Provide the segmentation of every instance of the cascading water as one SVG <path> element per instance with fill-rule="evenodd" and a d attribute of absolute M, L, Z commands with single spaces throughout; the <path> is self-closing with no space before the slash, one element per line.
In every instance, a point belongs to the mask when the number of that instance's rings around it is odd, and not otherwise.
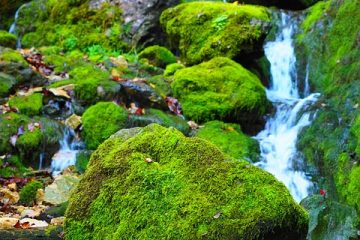
<path fill-rule="evenodd" d="M 76 156 L 78 152 L 78 150 L 83 149 L 82 143 L 77 139 L 74 130 L 68 127 L 64 128 L 63 138 L 60 142 L 60 149 L 52 158 L 51 167 L 51 171 L 53 175 L 57 175 L 58 174 L 63 170 L 67 168 L 68 166 L 75 165 L 76 161 Z"/>
<path fill-rule="evenodd" d="M 22 8 L 26 6 L 26 4 L 23 5 L 19 8 L 18 9 L 15 14 L 14 21 L 10 27 L 9 32 L 10 33 L 15 34 L 13 35 L 17 35 L 17 48 L 20 49 L 21 47 L 21 37 L 18 35 L 16 27 L 16 23 L 18 19 L 19 15 L 20 12 Z"/>
<path fill-rule="evenodd" d="M 276 109 L 276 113 L 268 119 L 264 130 L 259 133 L 256 137 L 260 145 L 262 161 L 258 165 L 269 172 L 273 174 L 288 187 L 292 195 L 298 202 L 307 196 L 312 184 L 303 171 L 302 166 L 303 159 L 300 159 L 296 146 L 297 137 L 300 130 L 311 123 L 311 113 L 305 110 L 312 104 L 316 102 L 319 95 L 318 93 L 310 94 L 304 92 L 304 99 L 300 98 L 295 66 L 296 61 L 292 39 L 296 25 L 296 21 L 286 13 L 281 12 L 278 32 L 275 41 L 266 43 L 264 47 L 265 54 L 271 64 L 271 70 L 272 82 L 271 86 L 267 91 L 267 97 L 273 104 Z"/>

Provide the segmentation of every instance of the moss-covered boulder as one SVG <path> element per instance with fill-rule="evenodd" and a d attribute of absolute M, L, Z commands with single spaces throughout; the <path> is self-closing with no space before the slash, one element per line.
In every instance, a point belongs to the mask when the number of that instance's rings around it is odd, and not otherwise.
<path fill-rule="evenodd" d="M 10 107 L 18 109 L 20 113 L 25 115 L 30 116 L 38 115 L 43 105 L 43 95 L 40 93 L 34 93 L 28 96 L 20 96 L 12 97 L 9 101 L 9 103 L 8 103 Z"/>
<path fill-rule="evenodd" d="M 62 137 L 61 128 L 57 122 L 46 118 L 38 117 L 31 118 L 25 115 L 10 113 L 0 115 L 0 127 L 1 131 L 0 138 L 0 155 L 14 154 L 19 156 L 25 166 L 39 167 L 39 160 L 40 154 L 43 154 L 44 164 L 45 166 L 58 149 L 59 141 Z"/>
<path fill-rule="evenodd" d="M 106 237 L 108 239 L 193 239 L 259 239 L 263 238 L 276 239 L 302 239 L 307 231 L 307 213 L 295 203 L 285 186 L 279 182 L 270 174 L 242 160 L 237 160 L 227 157 L 213 145 L 201 138 L 187 138 L 174 128 L 165 128 L 158 125 L 149 125 L 134 136 L 127 139 L 122 137 L 113 137 L 103 143 L 91 157 L 88 169 L 70 198 L 66 214 L 65 231 L 67 239 L 98 239 Z"/>
<path fill-rule="evenodd" d="M 218 2 L 192 2 L 182 4 L 166 10 L 162 13 L 160 21 L 170 39 L 173 46 L 178 46 L 181 54 L 181 59 L 188 65 L 196 64 L 214 57 L 221 56 L 232 58 L 245 58 L 246 55 L 258 53 L 262 52 L 262 46 L 263 40 L 266 35 L 270 19 L 269 15 L 264 7 L 245 5 L 240 5 Z"/>
<path fill-rule="evenodd" d="M 245 159 L 251 162 L 257 162 L 259 159 L 259 146 L 258 142 L 254 139 L 242 133 L 240 126 L 236 124 L 225 123 L 220 121 L 212 121 L 206 123 L 194 136 L 205 139 L 209 141 L 221 149 L 223 152 L 236 159 Z"/>
<path fill-rule="evenodd" d="M 5 31 L 0 30 L 0 46 L 11 48 L 16 48 L 16 44 L 17 38 L 15 35 Z"/>
<path fill-rule="evenodd" d="M 173 114 L 166 113 L 158 109 L 146 109 L 144 115 L 131 115 L 129 118 L 129 127 L 133 128 L 134 127 L 144 127 L 152 123 L 155 123 L 165 127 L 173 127 L 180 131 L 184 134 L 188 134 L 190 132 L 190 128 L 186 121 L 182 118 Z"/>
<path fill-rule="evenodd" d="M 10 155 L 12 156 L 8 156 L 3 159 L 0 159 L 0 176 L 7 178 L 12 177 L 19 177 L 26 172 L 27 172 L 27 168 L 24 166 L 19 157 L 15 155 Z"/>
<path fill-rule="evenodd" d="M 151 65 L 163 68 L 165 68 L 167 64 L 176 63 L 176 58 L 171 51 L 170 51 L 166 48 L 161 46 L 155 45 L 156 46 L 151 46 L 146 48 L 142 51 L 140 52 L 138 57 L 140 58 L 144 58 L 148 59 L 148 60 Z"/>
<path fill-rule="evenodd" d="M 171 86 L 174 94 L 180 101 L 182 106 L 184 115 L 192 120 L 203 122 L 218 119 L 229 119 L 240 121 L 242 127 L 246 127 L 250 124 L 253 128 L 260 122 L 263 115 L 269 107 L 269 103 L 266 97 L 265 90 L 258 78 L 239 64 L 227 58 L 219 57 L 198 65 L 179 70 L 175 73 L 173 82 Z"/>
<path fill-rule="evenodd" d="M 173 76 L 177 70 L 181 69 L 185 67 L 183 64 L 178 63 L 175 63 L 167 65 L 164 72 L 164 76 L 167 77 Z"/>
<path fill-rule="evenodd" d="M 0 72 L 0 98 L 7 97 L 10 93 L 13 88 L 13 87 L 16 83 L 16 79 L 13 76 Z"/>
<path fill-rule="evenodd" d="M 120 129 L 125 127 L 126 123 L 128 119 L 128 114 L 127 110 L 117 105 L 112 102 L 100 102 L 88 108 L 85 112 L 82 117 L 83 125 L 83 135 L 88 149 L 95 149 L 104 141 L 109 137 Z"/>

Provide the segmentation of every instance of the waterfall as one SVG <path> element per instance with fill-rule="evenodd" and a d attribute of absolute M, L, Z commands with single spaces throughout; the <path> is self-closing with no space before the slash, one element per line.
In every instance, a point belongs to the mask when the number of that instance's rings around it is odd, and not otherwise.
<path fill-rule="evenodd" d="M 311 122 L 311 115 L 307 108 L 316 102 L 319 95 L 318 93 L 308 94 L 304 93 L 304 98 L 300 98 L 295 66 L 296 62 L 292 38 L 296 27 L 296 21 L 286 13 L 281 12 L 277 35 L 275 40 L 266 43 L 264 47 L 265 54 L 271 64 L 271 87 L 266 91 L 268 99 L 272 102 L 277 112 L 267 120 L 264 130 L 259 133 L 255 138 L 259 141 L 261 153 L 261 161 L 258 165 L 272 174 L 285 184 L 294 198 L 298 202 L 307 196 L 312 184 L 303 171 L 303 160 L 297 150 L 296 145 L 298 134 L 303 127 L 308 126 Z"/>
<path fill-rule="evenodd" d="M 75 165 L 76 161 L 76 156 L 79 150 L 83 148 L 82 143 L 78 140 L 74 131 L 74 130 L 68 127 L 64 127 L 63 137 L 61 141 L 60 139 L 60 149 L 52 158 L 51 167 L 51 171 L 53 175 L 57 175 L 63 170 L 72 165 Z"/>
<path fill-rule="evenodd" d="M 21 47 L 21 38 L 18 33 L 16 27 L 16 23 L 18 19 L 19 15 L 21 9 L 27 5 L 25 4 L 24 4 L 18 8 L 15 14 L 14 21 L 10 27 L 9 32 L 10 33 L 11 33 L 17 36 L 17 46 L 16 46 L 19 50 Z"/>

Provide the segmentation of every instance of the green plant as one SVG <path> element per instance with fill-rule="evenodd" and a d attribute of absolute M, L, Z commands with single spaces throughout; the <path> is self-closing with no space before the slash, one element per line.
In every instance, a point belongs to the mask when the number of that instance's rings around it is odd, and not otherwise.
<path fill-rule="evenodd" d="M 27 206 L 31 206 L 35 203 L 37 191 L 43 187 L 43 184 L 40 182 L 36 180 L 35 180 L 26 184 L 20 191 L 20 199 L 19 201 L 23 204 Z"/>

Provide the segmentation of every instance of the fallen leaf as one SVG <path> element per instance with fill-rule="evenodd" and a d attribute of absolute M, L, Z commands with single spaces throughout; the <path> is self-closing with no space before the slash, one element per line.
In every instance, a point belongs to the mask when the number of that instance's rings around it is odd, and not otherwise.
<path fill-rule="evenodd" d="M 153 160 L 151 158 L 147 158 L 146 157 L 145 162 L 149 163 L 153 163 Z"/>
<path fill-rule="evenodd" d="M 24 128 L 25 127 L 21 126 L 18 128 L 17 135 L 20 136 L 24 134 Z"/>
<path fill-rule="evenodd" d="M 165 98 L 165 100 L 168 106 L 169 110 L 179 116 L 182 116 L 181 112 L 182 110 L 181 106 L 179 102 L 176 98 L 170 97 L 169 96 Z"/>
<path fill-rule="evenodd" d="M 214 219 L 218 219 L 221 215 L 222 213 L 221 212 L 217 212 L 213 217 Z"/>
<path fill-rule="evenodd" d="M 193 129 L 198 129 L 199 127 L 200 126 L 193 121 L 189 121 L 187 122 L 190 128 Z"/>

